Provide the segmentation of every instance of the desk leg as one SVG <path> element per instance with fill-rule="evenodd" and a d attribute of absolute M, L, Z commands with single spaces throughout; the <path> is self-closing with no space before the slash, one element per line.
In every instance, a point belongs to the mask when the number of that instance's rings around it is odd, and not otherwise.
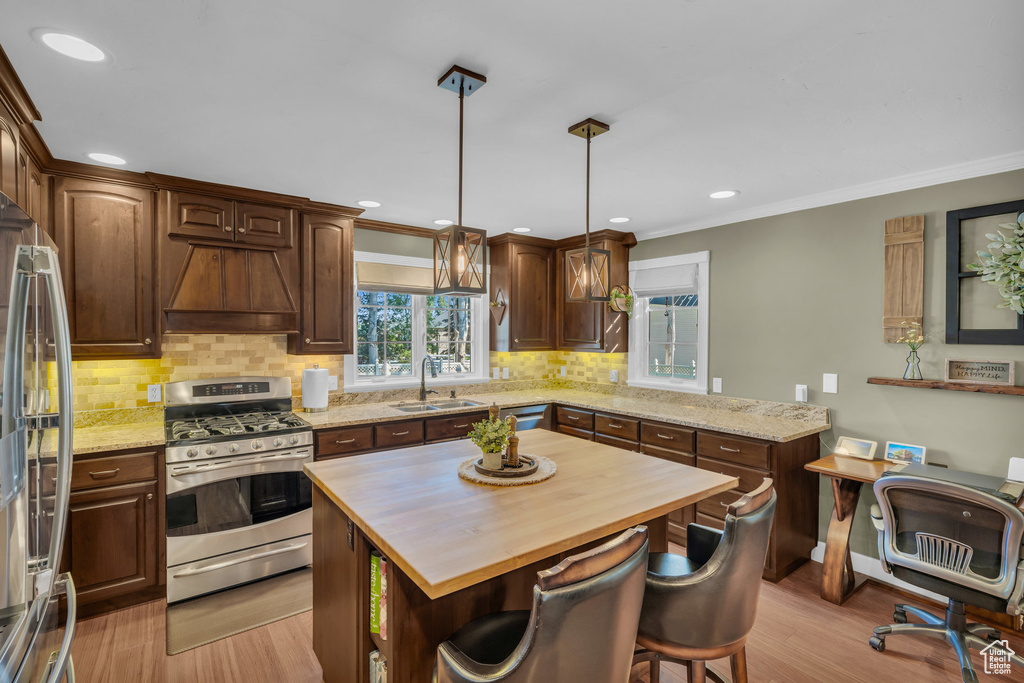
<path fill-rule="evenodd" d="M 823 563 L 820 593 L 821 598 L 835 604 L 840 605 L 855 592 L 864 582 L 863 578 L 858 579 L 854 574 L 849 544 L 852 526 L 860 494 L 861 482 L 843 479 L 830 478 L 832 485 L 835 502 L 829 526 Z"/>

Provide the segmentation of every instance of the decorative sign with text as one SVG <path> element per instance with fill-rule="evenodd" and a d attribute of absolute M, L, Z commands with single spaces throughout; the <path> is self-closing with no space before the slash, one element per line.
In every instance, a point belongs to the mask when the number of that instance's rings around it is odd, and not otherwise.
<path fill-rule="evenodd" d="M 979 360 L 945 359 L 945 378 L 947 382 L 954 382 L 984 384 L 1014 385 L 1014 361 L 991 361 Z"/>

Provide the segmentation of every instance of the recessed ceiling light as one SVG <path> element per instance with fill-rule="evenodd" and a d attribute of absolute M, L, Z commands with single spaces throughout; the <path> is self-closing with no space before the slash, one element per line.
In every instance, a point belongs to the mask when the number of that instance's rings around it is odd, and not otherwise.
<path fill-rule="evenodd" d="M 368 208 L 377 208 L 381 206 L 380 202 L 369 200 L 362 200 L 357 202 L 360 206 Z"/>
<path fill-rule="evenodd" d="M 86 156 L 93 160 L 102 163 L 114 165 L 126 165 L 126 160 L 120 157 L 114 155 L 103 153 L 90 153 Z"/>
<path fill-rule="evenodd" d="M 513 228 L 513 232 L 520 233 L 526 233 L 531 232 L 531 228 L 525 227 L 516 227 L 518 228 Z"/>
<path fill-rule="evenodd" d="M 617 217 L 609 219 L 609 222 L 614 223 L 625 223 L 630 221 L 630 218 L 626 217 Z"/>
<path fill-rule="evenodd" d="M 434 221 L 435 224 L 441 226 L 448 226 L 453 224 L 453 221 L 445 219 L 440 219 Z"/>
<path fill-rule="evenodd" d="M 721 199 L 730 198 L 739 194 L 739 192 L 734 190 L 723 190 L 710 193 L 708 196 L 713 199 Z"/>
<path fill-rule="evenodd" d="M 101 62 L 107 59 L 107 54 L 100 48 L 82 39 L 70 34 L 49 30 L 41 30 L 36 35 L 37 39 L 52 50 L 64 55 L 78 60 L 90 62 Z"/>

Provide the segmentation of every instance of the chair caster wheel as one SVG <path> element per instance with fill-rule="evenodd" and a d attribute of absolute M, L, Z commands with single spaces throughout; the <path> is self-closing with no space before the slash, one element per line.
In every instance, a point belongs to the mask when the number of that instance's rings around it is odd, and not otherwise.
<path fill-rule="evenodd" d="M 885 640 L 874 636 L 869 639 L 869 643 L 872 648 L 879 652 L 884 652 L 885 648 Z"/>
<path fill-rule="evenodd" d="M 894 622 L 900 624 L 904 624 L 908 622 L 907 615 L 905 611 L 901 610 L 895 610 L 893 616 Z"/>

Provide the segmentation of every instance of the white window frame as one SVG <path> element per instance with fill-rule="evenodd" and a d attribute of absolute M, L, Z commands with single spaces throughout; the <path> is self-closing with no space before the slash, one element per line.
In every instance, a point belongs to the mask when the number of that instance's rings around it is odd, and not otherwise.
<path fill-rule="evenodd" d="M 419 388 L 421 370 L 426 352 L 427 337 L 426 312 L 426 295 L 413 295 L 412 322 L 412 375 L 394 376 L 359 377 L 357 365 L 357 327 L 356 320 L 359 304 L 357 283 L 353 293 L 353 353 L 344 356 L 344 392 L 351 393 L 410 388 Z M 489 308 L 487 295 L 470 296 L 471 337 L 470 351 L 474 369 L 471 373 L 453 375 L 441 375 L 432 379 L 427 370 L 426 387 L 485 383 L 490 381 L 489 370 Z M 355 261 L 433 268 L 433 259 L 367 252 L 355 252 Z"/>
<path fill-rule="evenodd" d="M 695 379 L 669 378 L 653 378 L 647 374 L 649 359 L 649 298 L 637 297 L 634 303 L 634 315 L 629 324 L 629 337 L 630 351 L 628 355 L 627 386 L 658 389 L 700 394 L 708 394 L 708 338 L 709 303 L 708 292 L 710 251 L 703 251 L 694 253 L 629 262 L 629 286 L 634 287 L 637 272 L 647 269 L 696 264 L 698 268 L 697 284 L 698 304 L 697 363 Z"/>

